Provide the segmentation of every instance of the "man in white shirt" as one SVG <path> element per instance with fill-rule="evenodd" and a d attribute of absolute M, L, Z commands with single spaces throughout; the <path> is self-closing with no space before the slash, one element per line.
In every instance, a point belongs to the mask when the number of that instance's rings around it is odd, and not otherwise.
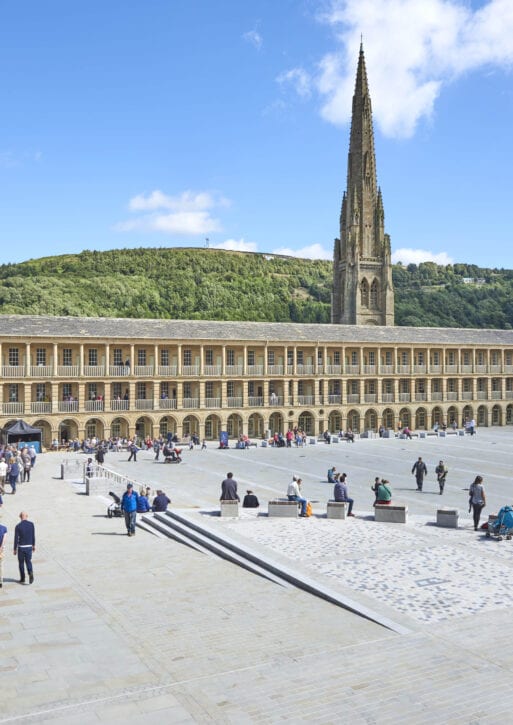
<path fill-rule="evenodd" d="M 6 463 L 4 458 L 3 457 L 0 461 L 0 495 L 4 493 L 4 486 L 6 478 L 7 472 L 7 463 Z"/>
<path fill-rule="evenodd" d="M 306 517 L 306 512 L 307 500 L 301 496 L 300 486 L 301 484 L 301 479 L 296 479 L 294 476 L 287 490 L 287 496 L 289 501 L 296 501 L 301 504 L 301 512 L 300 516 Z"/>

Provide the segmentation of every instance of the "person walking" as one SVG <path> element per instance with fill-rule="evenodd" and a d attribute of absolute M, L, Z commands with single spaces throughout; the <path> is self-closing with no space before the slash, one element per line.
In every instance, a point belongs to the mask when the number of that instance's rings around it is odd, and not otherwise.
<path fill-rule="evenodd" d="M 474 530 L 477 531 L 479 526 L 479 522 L 482 509 L 486 506 L 486 498 L 484 488 L 482 483 L 483 479 L 479 474 L 469 488 L 469 511 L 471 507 L 473 512 Z"/>
<path fill-rule="evenodd" d="M 439 491 L 441 496 L 444 490 L 445 483 L 448 470 L 443 461 L 444 460 L 440 460 L 439 463 L 435 469 L 435 473 L 436 473 L 440 491 Z"/>
<path fill-rule="evenodd" d="M 9 482 L 11 486 L 11 493 L 14 494 L 16 493 L 16 486 L 18 478 L 20 473 L 20 469 L 17 458 L 11 457 L 11 461 L 8 467 L 8 476 Z"/>
<path fill-rule="evenodd" d="M 417 491 L 422 491 L 423 485 L 424 476 L 427 475 L 427 468 L 425 463 L 420 456 L 414 464 L 411 472 L 415 475 L 416 479 L 417 487 Z"/>
<path fill-rule="evenodd" d="M 137 462 L 137 455 L 138 449 L 136 444 L 134 440 L 129 446 L 130 455 L 127 461 L 131 461 L 133 459 L 134 462 Z"/>
<path fill-rule="evenodd" d="M 15 527 L 14 538 L 14 546 L 13 553 L 18 556 L 19 571 L 20 575 L 19 584 L 25 584 L 25 566 L 29 577 L 29 584 L 33 583 L 34 579 L 32 561 L 32 555 L 35 550 L 36 541 L 35 536 L 35 528 L 33 523 L 29 521 L 27 512 L 22 511 L 19 515 L 20 521 Z"/>
<path fill-rule="evenodd" d="M 240 498 L 237 492 L 237 481 L 233 477 L 233 472 L 227 472 L 227 478 L 223 480 L 222 485 L 221 483 L 222 489 L 220 499 L 221 501 L 226 500 L 235 500 L 240 501 Z"/>
<path fill-rule="evenodd" d="M 4 525 L 0 524 L 0 589 L 3 585 L 3 559 L 4 547 L 5 537 L 7 533 L 7 529 Z"/>
<path fill-rule="evenodd" d="M 121 502 L 121 510 L 123 511 L 127 530 L 127 535 L 130 537 L 135 535 L 136 516 L 138 503 L 138 495 L 133 488 L 133 484 L 128 483 L 127 488 L 123 495 Z"/>

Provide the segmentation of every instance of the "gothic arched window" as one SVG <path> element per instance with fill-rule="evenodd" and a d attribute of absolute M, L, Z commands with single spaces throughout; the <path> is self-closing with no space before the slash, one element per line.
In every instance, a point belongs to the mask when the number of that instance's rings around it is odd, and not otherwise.
<path fill-rule="evenodd" d="M 378 309 L 378 283 L 376 279 L 374 279 L 371 285 L 370 290 L 370 307 L 374 309 Z"/>
<path fill-rule="evenodd" d="M 369 308 L 369 288 L 367 280 L 363 279 L 360 284 L 361 302 L 361 306 L 365 308 Z"/>

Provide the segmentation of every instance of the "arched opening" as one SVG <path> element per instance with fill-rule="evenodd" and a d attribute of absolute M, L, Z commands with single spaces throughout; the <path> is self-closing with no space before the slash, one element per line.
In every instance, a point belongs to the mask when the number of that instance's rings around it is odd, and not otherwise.
<path fill-rule="evenodd" d="M 361 305 L 364 309 L 369 307 L 369 286 L 367 281 L 364 277 L 360 284 Z"/>
<path fill-rule="evenodd" d="M 116 417 L 111 423 L 111 438 L 128 438 L 129 432 L 129 424 L 127 420 L 121 417 Z"/>
<path fill-rule="evenodd" d="M 415 425 L 415 429 L 420 430 L 427 430 L 427 412 L 425 408 L 422 407 L 417 409 L 416 414 Z"/>
<path fill-rule="evenodd" d="M 376 412 L 374 409 L 370 409 L 365 412 L 364 421 L 364 431 L 370 431 L 377 432 L 378 426 L 378 417 Z"/>
<path fill-rule="evenodd" d="M 351 431 L 356 433 L 360 431 L 360 415 L 358 411 L 353 409 L 348 412 L 347 419 L 347 428 L 353 430 Z"/>
<path fill-rule="evenodd" d="M 300 414 L 298 420 L 298 428 L 303 431 L 308 435 L 315 436 L 315 424 L 313 415 L 310 412 L 306 411 Z"/>
<path fill-rule="evenodd" d="M 248 423 L 248 436 L 251 438 L 260 438 L 264 437 L 264 422 L 263 418 L 260 414 L 254 413 L 249 416 Z"/>
<path fill-rule="evenodd" d="M 485 406 L 479 406 L 477 414 L 477 422 L 478 426 L 485 427 L 489 426 L 488 425 L 488 412 Z"/>
<path fill-rule="evenodd" d="M 470 405 L 466 405 L 463 409 L 462 416 L 463 414 L 463 420 L 466 421 L 470 421 L 474 418 L 473 407 Z"/>
<path fill-rule="evenodd" d="M 513 404 L 509 404 L 506 409 L 506 425 L 512 425 L 513 423 Z"/>
<path fill-rule="evenodd" d="M 78 439 L 78 428 L 77 424 L 74 420 L 70 419 L 65 419 L 59 423 L 58 430 L 58 437 L 61 442 L 69 443 L 71 441 Z"/>
<path fill-rule="evenodd" d="M 212 414 L 206 418 L 205 423 L 205 438 L 209 440 L 218 440 L 220 435 L 221 429 L 221 421 L 218 415 Z"/>
<path fill-rule="evenodd" d="M 371 284 L 370 291 L 370 306 L 373 310 L 378 308 L 378 303 L 379 289 L 378 282 L 375 278 Z"/>
<path fill-rule="evenodd" d="M 95 437 L 100 440 L 103 440 L 104 436 L 104 426 L 101 420 L 96 418 L 88 419 L 85 425 L 85 437 L 90 439 Z"/>
<path fill-rule="evenodd" d="M 153 424 L 150 418 L 142 416 L 136 420 L 135 429 L 136 434 L 139 439 L 144 440 L 148 437 L 153 437 Z"/>
<path fill-rule="evenodd" d="M 447 425 L 451 427 L 452 427 L 454 423 L 458 424 L 458 411 L 456 407 L 457 406 L 450 406 L 447 412 Z"/>
<path fill-rule="evenodd" d="M 494 405 L 492 409 L 491 416 L 491 425 L 494 426 L 501 426 L 502 424 L 502 411 L 499 405 Z"/>
<path fill-rule="evenodd" d="M 395 430 L 395 418 L 394 413 L 392 409 L 387 408 L 383 412 L 382 419 L 384 427 L 389 430 Z"/>
<path fill-rule="evenodd" d="M 160 435 L 167 438 L 167 434 L 175 435 L 177 430 L 177 424 L 175 419 L 171 416 L 165 416 L 160 419 L 159 424 L 159 431 Z"/>
<path fill-rule="evenodd" d="M 444 418 L 442 409 L 438 406 L 433 408 L 431 415 L 431 423 L 432 423 L 431 427 L 435 427 L 435 425 L 442 426 L 444 422 Z"/>
<path fill-rule="evenodd" d="M 412 426 L 411 414 L 409 408 L 402 408 L 399 413 L 399 424 L 398 424 L 401 429 L 406 427 L 411 428 Z"/>
<path fill-rule="evenodd" d="M 227 430 L 229 438 L 238 438 L 242 435 L 243 431 L 243 424 L 242 417 L 239 415 L 234 413 L 229 416 L 227 422 Z"/>
<path fill-rule="evenodd" d="M 340 411 L 333 411 L 329 413 L 328 422 L 328 430 L 334 433 L 342 430 L 342 415 Z"/>
<path fill-rule="evenodd" d="M 51 424 L 44 420 L 39 420 L 33 423 L 34 428 L 40 428 L 42 433 L 42 445 L 47 448 L 51 446 L 52 439 L 51 430 Z M 61 442 L 61 439 L 58 441 Z"/>
<path fill-rule="evenodd" d="M 193 415 L 189 415 L 184 418 L 183 423 L 183 436 L 192 435 L 199 435 L 199 422 L 197 418 Z"/>
<path fill-rule="evenodd" d="M 269 421 L 269 428 L 272 434 L 276 432 L 284 432 L 284 427 L 283 414 L 276 412 L 271 414 Z"/>

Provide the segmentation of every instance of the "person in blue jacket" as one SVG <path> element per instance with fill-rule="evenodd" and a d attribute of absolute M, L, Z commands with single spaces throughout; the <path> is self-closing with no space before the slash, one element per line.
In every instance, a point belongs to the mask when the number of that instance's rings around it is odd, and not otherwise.
<path fill-rule="evenodd" d="M 12 490 L 12 494 L 16 494 L 16 485 L 20 472 L 19 466 L 16 458 L 11 458 L 11 462 L 9 466 L 8 473 L 9 482 Z"/>
<path fill-rule="evenodd" d="M 148 499 L 147 495 L 144 493 L 140 493 L 138 497 L 137 509 L 137 513 L 145 513 L 150 511 L 151 509 Z"/>
<path fill-rule="evenodd" d="M 121 502 L 121 509 L 124 514 L 128 537 L 135 536 L 135 531 L 136 517 L 139 495 L 133 490 L 133 484 L 128 483 L 127 488 L 123 495 Z"/>

